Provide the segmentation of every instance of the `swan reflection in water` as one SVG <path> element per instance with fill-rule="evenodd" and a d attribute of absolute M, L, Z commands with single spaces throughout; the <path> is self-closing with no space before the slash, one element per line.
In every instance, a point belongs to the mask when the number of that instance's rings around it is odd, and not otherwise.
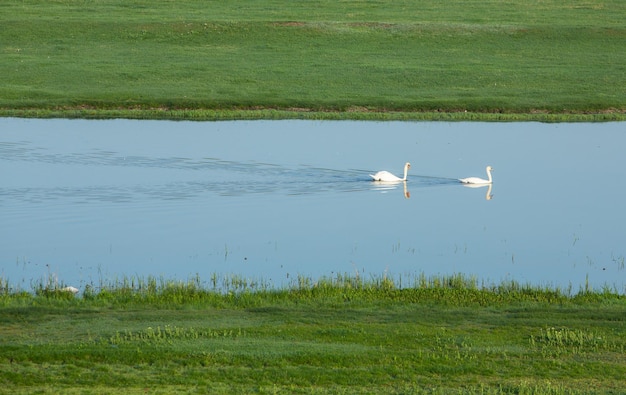
<path fill-rule="evenodd" d="M 404 198 L 409 199 L 410 197 L 410 192 L 407 187 L 407 181 L 388 182 L 390 181 L 374 181 L 373 186 L 374 184 L 373 190 L 379 191 L 385 193 L 391 190 L 396 190 L 401 183 L 403 187 Z"/>
<path fill-rule="evenodd" d="M 494 170 L 491 166 L 486 166 L 486 172 L 489 179 L 484 179 L 477 177 L 472 177 L 460 179 L 459 180 L 464 186 L 472 188 L 477 188 L 481 187 L 488 186 L 488 189 L 485 198 L 486 200 L 490 200 L 494 197 L 491 193 L 492 189 L 492 185 L 493 181 L 491 172 Z"/>
<path fill-rule="evenodd" d="M 479 188 L 488 187 L 485 197 L 485 200 L 490 200 L 493 198 L 492 191 L 492 184 L 469 184 L 467 183 L 462 185 L 465 187 L 470 188 Z"/>
<path fill-rule="evenodd" d="M 399 185 L 402 184 L 404 197 L 408 200 L 411 196 L 411 194 L 407 187 L 407 181 L 393 182 L 386 182 L 374 181 L 372 190 L 383 192 L 381 193 L 386 193 L 393 190 L 398 189 Z M 488 187 L 485 195 L 485 200 L 492 200 L 493 196 L 492 191 L 492 184 L 461 184 L 465 187 L 474 189 Z"/>

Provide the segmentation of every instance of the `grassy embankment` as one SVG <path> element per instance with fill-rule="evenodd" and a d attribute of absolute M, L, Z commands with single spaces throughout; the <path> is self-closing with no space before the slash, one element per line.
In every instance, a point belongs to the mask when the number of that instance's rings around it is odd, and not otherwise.
<path fill-rule="evenodd" d="M 523 286 L 514 282 L 497 285 L 480 284 L 474 279 L 457 275 L 448 277 L 418 277 L 400 287 L 398 281 L 383 277 L 366 281 L 346 275 L 316 281 L 298 277 L 293 284 L 277 288 L 236 278 L 212 278 L 208 285 L 196 278 L 185 282 L 127 279 L 97 289 L 88 288 L 76 296 L 41 286 L 33 294 L 12 289 L 5 280 L 0 290 L 0 382 L 5 393 L 98 393 L 318 393 L 452 394 L 467 393 L 496 394 L 568 394 L 623 393 L 626 374 L 626 298 L 608 290 L 596 291 L 582 289 L 576 295 L 556 289 Z"/>
<path fill-rule="evenodd" d="M 238 119 L 248 118 L 514 120 L 567 121 L 626 120 L 626 2 L 619 0 L 528 1 L 458 0 L 442 2 L 403 0 L 387 3 L 376 1 L 322 1 L 246 0 L 221 2 L 122 0 L 3 0 L 0 6 L 0 116 L 71 117 L 95 118 Z"/>

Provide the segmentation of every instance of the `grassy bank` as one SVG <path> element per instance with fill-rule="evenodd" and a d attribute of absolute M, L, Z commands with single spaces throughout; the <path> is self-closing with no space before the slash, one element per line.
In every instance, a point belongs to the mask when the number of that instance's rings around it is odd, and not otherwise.
<path fill-rule="evenodd" d="M 547 112 L 515 113 L 460 112 L 396 111 L 365 110 L 337 111 L 321 111 L 285 109 L 216 109 L 212 110 L 200 109 L 156 109 L 152 108 L 134 109 L 58 108 L 56 109 L 0 109 L 0 116 L 24 118 L 57 118 L 80 119 L 115 119 L 201 121 L 265 120 L 341 120 L 364 121 L 441 121 L 452 122 L 469 121 L 492 122 L 597 122 L 626 121 L 626 113 L 611 112 L 595 113 L 551 113 Z"/>
<path fill-rule="evenodd" d="M 4 390 L 13 393 L 255 393 L 447 393 L 520 394 L 621 393 L 626 372 L 626 298 L 606 290 L 568 293 L 561 290 L 520 285 L 513 282 L 494 285 L 479 284 L 475 279 L 459 276 L 417 278 L 407 287 L 386 277 L 366 280 L 343 275 L 316 281 L 300 277 L 291 284 L 278 288 L 240 278 L 210 279 L 206 285 L 196 278 L 185 282 L 128 279 L 99 287 L 86 289 L 77 295 L 43 287 L 34 293 L 14 290 L 4 281 L 0 298 L 0 379 Z"/>
<path fill-rule="evenodd" d="M 260 2 L 254 0 L 208 3 L 187 0 L 164 2 L 110 0 L 76 1 L 6 0 L 0 6 L 0 116 L 121 117 L 183 119 L 263 119 L 284 118 L 344 119 L 442 119 L 442 113 L 456 113 L 452 119 L 513 120 L 521 118 L 535 120 L 626 120 L 626 54 L 624 49 L 626 5 L 620 0 L 562 2 L 554 0 L 535 2 L 517 0 L 512 2 L 459 0 L 447 2 L 397 1 L 391 6 L 374 1 Z"/>

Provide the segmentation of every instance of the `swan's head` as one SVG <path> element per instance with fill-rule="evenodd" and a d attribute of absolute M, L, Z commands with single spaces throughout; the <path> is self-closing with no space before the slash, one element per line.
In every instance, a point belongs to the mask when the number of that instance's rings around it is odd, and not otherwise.
<path fill-rule="evenodd" d="M 486 169 L 487 171 L 491 171 L 494 170 L 491 166 L 487 166 Z"/>
<path fill-rule="evenodd" d="M 406 162 L 405 167 L 406 169 L 410 169 L 411 168 L 411 164 L 408 162 Z"/>

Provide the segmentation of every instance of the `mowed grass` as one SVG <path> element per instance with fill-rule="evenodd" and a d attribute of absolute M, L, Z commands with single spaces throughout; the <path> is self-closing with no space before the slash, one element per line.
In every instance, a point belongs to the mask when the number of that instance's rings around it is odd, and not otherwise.
<path fill-rule="evenodd" d="M 356 113 L 370 112 L 569 113 L 610 113 L 619 120 L 626 110 L 626 24 L 626 4 L 619 0 L 595 1 L 469 1 L 432 2 L 422 1 L 339 1 L 301 2 L 244 0 L 235 2 L 84 0 L 43 1 L 31 0 L 7 0 L 0 3 L 0 107 L 5 115 L 35 114 L 24 110 L 167 110 L 273 110 Z M 193 117 L 194 113 L 177 113 L 173 117 Z M 258 117 L 277 115 L 257 112 Z"/>
<path fill-rule="evenodd" d="M 583 394 L 621 393 L 626 375 L 626 298 L 610 291 L 581 290 L 573 295 L 557 289 L 530 287 L 511 282 L 498 285 L 482 285 L 473 279 L 458 275 L 415 279 L 410 286 L 400 288 L 398 282 L 385 277 L 365 281 L 348 275 L 314 281 L 301 277 L 288 286 L 275 288 L 261 284 L 251 285 L 239 277 L 227 280 L 228 289 L 202 283 L 198 278 L 185 282 L 130 279 L 96 289 L 88 288 L 76 296 L 53 289 L 39 288 L 34 294 L 13 290 L 5 281 L 0 299 L 0 381 L 5 392 L 16 393 L 315 393 L 457 394 L 462 393 L 501 394 Z"/>

